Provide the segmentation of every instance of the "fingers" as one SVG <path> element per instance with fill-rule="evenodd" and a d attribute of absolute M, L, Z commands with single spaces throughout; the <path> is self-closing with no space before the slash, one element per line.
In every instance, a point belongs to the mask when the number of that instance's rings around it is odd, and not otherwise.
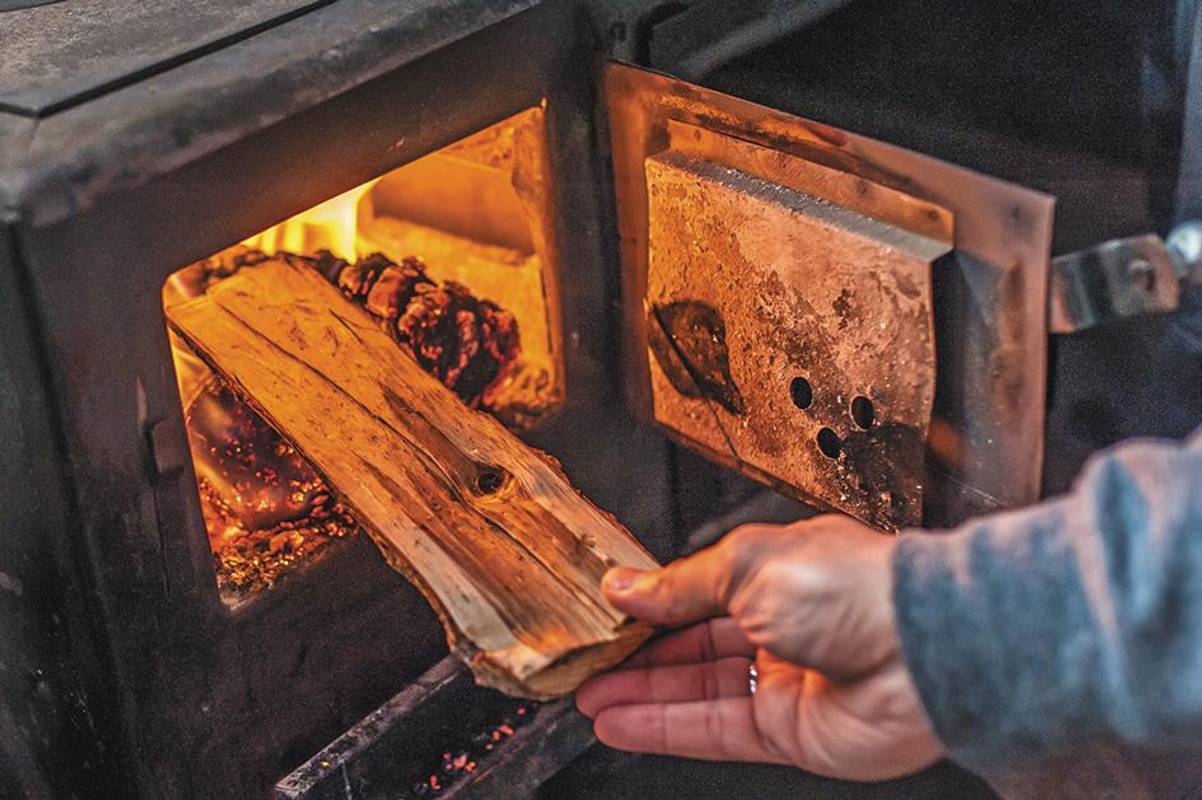
<path fill-rule="evenodd" d="M 670 704 L 647 704 L 614 706 L 601 711 L 595 721 L 595 732 L 601 742 L 616 749 L 711 760 L 730 760 L 787 763 L 785 759 L 766 746 L 755 724 L 751 697 L 744 697 Z"/>
<path fill-rule="evenodd" d="M 622 664 L 621 669 L 629 669 L 648 666 L 708 662 L 733 656 L 752 657 L 755 652 L 754 646 L 748 641 L 741 628 L 731 617 L 721 617 L 703 622 L 654 640 Z"/>
<path fill-rule="evenodd" d="M 588 682 L 576 694 L 576 706 L 582 713 L 592 719 L 613 705 L 668 704 L 749 696 L 748 672 L 750 660 L 742 657 L 732 657 L 706 663 L 697 663 L 624 670 L 599 676 Z"/>
<path fill-rule="evenodd" d="M 654 624 L 676 626 L 718 615 L 724 612 L 725 587 L 728 582 L 725 556 L 720 547 L 711 547 L 692 556 L 677 561 L 659 570 L 642 571 L 623 566 L 607 573 L 602 585 L 607 598 L 617 609 Z"/>
<path fill-rule="evenodd" d="M 756 534 L 760 529 L 749 526 L 731 532 L 722 542 L 657 570 L 643 571 L 628 567 L 620 567 L 607 573 L 601 585 L 608 600 L 621 611 L 658 625 L 676 626 L 723 614 L 730 597 L 748 564 L 755 560 L 754 540 L 762 539 Z"/>

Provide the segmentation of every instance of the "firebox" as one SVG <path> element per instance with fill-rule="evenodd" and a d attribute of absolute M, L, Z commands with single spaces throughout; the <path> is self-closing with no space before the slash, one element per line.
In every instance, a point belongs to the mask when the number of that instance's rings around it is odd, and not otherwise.
<path fill-rule="evenodd" d="M 557 461 L 582 493 L 623 522 L 660 560 L 674 556 L 740 521 L 834 509 L 886 530 L 953 524 L 973 514 L 1035 501 L 1041 494 L 1047 385 L 1051 196 L 680 77 L 775 24 L 802 26 L 806 16 L 752 3 L 720 32 L 695 18 L 707 3 L 563 3 L 532 0 L 270 0 L 122 5 L 97 0 L 69 0 L 0 12 L 0 441 L 7 453 L 0 463 L 0 611 L 7 649 L 0 660 L 0 796 L 132 797 L 559 797 L 604 771 L 634 774 L 649 762 L 599 752 L 569 701 L 527 702 L 478 688 L 448 652 L 442 627 L 419 593 L 387 565 L 327 476 L 169 324 L 174 310 L 238 277 L 282 262 L 331 286 L 467 408 L 485 413 Z M 989 796 L 971 776 L 945 765 L 907 785 L 935 795 Z M 819 785 L 818 778 L 754 772 L 770 785 Z"/>
<path fill-rule="evenodd" d="M 162 292 L 166 309 L 204 293 L 213 283 L 273 258 L 296 258 L 323 275 L 385 326 L 399 342 L 470 407 L 485 410 L 518 431 L 533 431 L 560 409 L 565 397 L 559 291 L 559 264 L 553 216 L 544 106 L 539 104 L 313 207 L 210 257 L 172 273 Z M 359 532 L 354 518 L 314 468 L 195 354 L 179 336 L 170 332 L 172 353 L 202 510 L 223 602 L 236 606 L 322 556 L 330 546 Z"/>
<path fill-rule="evenodd" d="M 321 491 L 320 479 L 168 336 L 164 309 L 253 253 L 358 262 L 376 255 L 401 268 L 414 258 L 430 284 L 510 315 L 522 345 L 503 357 L 506 375 L 467 376 L 490 395 L 472 398 L 559 459 L 582 491 L 637 530 L 664 556 L 671 548 L 669 446 L 617 409 L 611 279 L 592 127 L 591 54 L 569 8 L 525 2 L 263 2 L 239 5 L 166 3 L 154 9 L 71 2 L 0 13 L 3 35 L 3 259 L 5 414 L 5 500 L 13 510 L 3 572 L 21 588 L 3 592 L 4 616 L 18 621 L 6 711 L 28 734 L 4 749 L 0 795 L 79 792 L 108 797 L 263 797 L 280 778 L 422 674 L 447 653 L 443 632 L 427 605 Z M 64 26 L 81 26 L 79 37 L 57 37 Z M 8 47 L 10 31 L 22 40 L 20 56 Z M 263 468 L 274 469 L 283 481 L 261 481 Z"/>

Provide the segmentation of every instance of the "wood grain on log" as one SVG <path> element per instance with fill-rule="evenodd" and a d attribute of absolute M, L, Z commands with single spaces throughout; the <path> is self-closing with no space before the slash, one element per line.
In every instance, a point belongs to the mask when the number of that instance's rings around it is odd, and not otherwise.
<path fill-rule="evenodd" d="M 363 312 L 314 271 L 280 258 L 218 283 L 204 295 L 168 309 L 169 324 L 322 473 L 374 539 L 388 561 L 421 589 L 444 623 L 452 649 L 468 663 L 481 683 L 521 696 L 544 698 L 569 693 L 587 676 L 617 663 L 647 637 L 649 629 L 624 617 L 604 600 L 599 586 L 602 575 L 612 565 L 654 566 L 654 560 L 627 530 L 576 492 L 551 458 L 528 447 L 492 418 L 467 408 L 454 394 L 425 372 Z"/>

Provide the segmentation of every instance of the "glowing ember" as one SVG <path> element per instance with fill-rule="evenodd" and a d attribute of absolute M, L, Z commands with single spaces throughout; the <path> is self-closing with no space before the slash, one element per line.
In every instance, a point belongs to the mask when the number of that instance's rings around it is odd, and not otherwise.
<path fill-rule="evenodd" d="M 458 394 L 469 406 L 491 408 L 494 398 L 493 388 L 501 383 L 508 367 L 515 365 L 519 350 L 519 336 L 515 316 L 487 300 L 476 298 L 466 287 L 451 280 L 440 285 L 428 277 L 422 260 L 410 256 L 397 264 L 377 252 L 352 264 L 323 251 L 314 266 L 336 284 L 348 298 L 366 308 L 397 341 L 408 348 L 422 368 Z"/>
<path fill-rule="evenodd" d="M 203 513 L 216 563 L 219 587 L 239 594 L 268 587 L 300 561 L 310 558 L 333 540 L 346 537 L 358 529 L 348 510 L 335 500 L 329 488 L 300 454 L 214 376 L 210 378 L 185 414 Z"/>
<path fill-rule="evenodd" d="M 515 735 L 516 730 L 532 718 L 530 710 L 539 708 L 540 704 L 523 701 L 511 701 L 500 720 L 457 743 L 459 746 L 446 750 L 442 754 L 437 768 L 433 770 L 424 781 L 415 784 L 411 790 L 410 797 L 417 800 L 436 796 L 458 780 L 474 772 L 511 737 Z"/>

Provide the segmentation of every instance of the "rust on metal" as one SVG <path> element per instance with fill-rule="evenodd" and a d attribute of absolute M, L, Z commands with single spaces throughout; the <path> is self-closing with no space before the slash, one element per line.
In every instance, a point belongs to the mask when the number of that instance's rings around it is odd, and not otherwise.
<path fill-rule="evenodd" d="M 638 68 L 610 62 L 603 67 L 603 91 L 608 108 L 621 244 L 628 399 L 636 412 L 697 451 L 819 505 L 848 511 L 886 528 L 915 523 L 946 524 L 965 515 L 1037 500 L 1041 478 L 1047 355 L 1047 287 L 1053 200 L 1047 196 L 909 151 Z M 741 233 L 728 220 L 667 250 L 653 241 L 688 223 L 679 217 L 685 173 L 728 170 L 709 179 L 712 184 L 764 181 L 764 186 L 741 192 L 777 216 L 775 229 L 752 217 L 742 227 L 757 227 L 761 250 L 782 243 L 782 229 L 807 216 L 792 206 L 806 197 L 898 232 L 940 243 L 952 251 L 931 274 L 932 249 L 910 250 L 912 265 L 883 267 L 845 252 L 836 278 L 826 263 L 804 259 L 805 237 L 794 236 L 798 260 L 790 270 L 725 260 L 714 253 L 739 251 L 731 239 Z M 735 415 L 712 390 L 706 393 L 687 341 L 665 348 L 666 333 L 654 309 L 681 302 L 704 304 L 718 313 L 729 363 L 731 397 L 736 390 L 747 412 Z M 813 384 L 810 407 L 789 406 L 791 382 L 797 376 Z M 858 425 L 849 407 L 859 396 L 871 404 L 876 416 L 867 430 Z M 931 424 L 952 447 L 943 447 L 923 464 Z M 866 320 L 885 321 L 886 332 L 869 337 Z M 754 342 L 742 328 L 751 319 L 758 320 Z M 769 398 L 778 417 L 759 419 Z M 790 424 L 763 435 L 773 418 Z M 818 430 L 828 430 L 826 452 L 816 440 Z M 880 278 L 879 287 L 866 286 L 870 274 Z M 739 195 L 737 187 L 716 194 Z"/>
<path fill-rule="evenodd" d="M 785 187 L 817 197 L 917 234 L 949 242 L 954 237 L 954 218 L 947 209 L 855 174 L 838 170 L 788 153 L 669 118 L 667 125 L 671 150 L 690 154 L 773 182 Z"/>
<path fill-rule="evenodd" d="M 648 193 L 648 298 L 661 324 L 650 336 L 652 388 L 656 420 L 686 437 L 712 440 L 715 428 L 732 459 L 754 471 L 768 474 L 799 494 L 889 530 L 921 523 L 924 448 L 934 395 L 935 376 L 930 277 L 932 262 L 950 249 L 948 243 L 915 234 L 839 206 L 701 158 L 670 150 L 646 159 Z M 692 380 L 694 391 L 682 391 L 654 346 L 660 335 L 669 338 Z M 872 403 L 877 417 L 865 431 L 858 428 L 850 409 L 856 396 Z M 812 401 L 802 410 L 793 400 L 791 386 L 801 376 L 812 388 Z"/>

